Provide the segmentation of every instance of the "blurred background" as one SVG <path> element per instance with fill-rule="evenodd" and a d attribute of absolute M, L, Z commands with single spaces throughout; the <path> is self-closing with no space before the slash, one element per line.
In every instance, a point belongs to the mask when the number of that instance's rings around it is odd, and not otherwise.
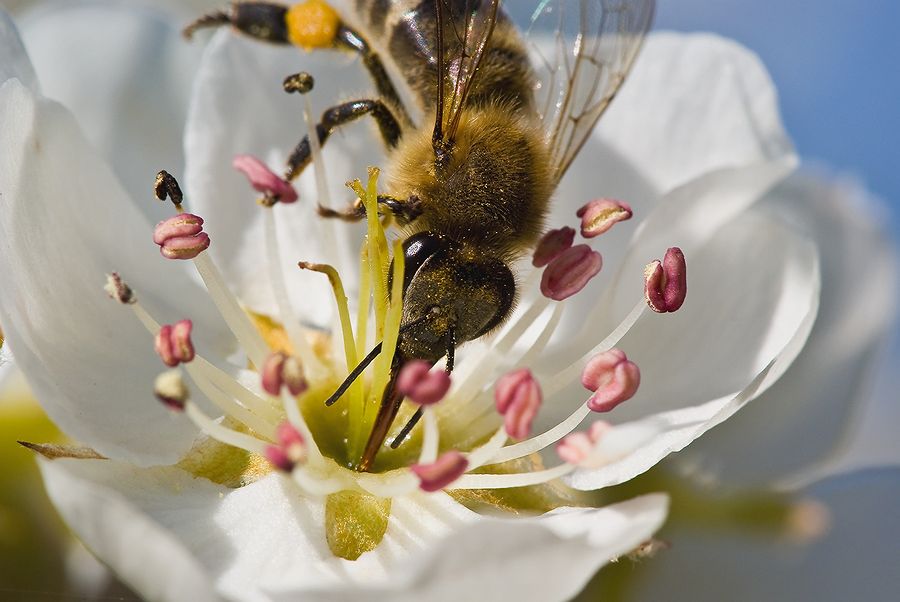
<path fill-rule="evenodd" d="M 804 162 L 804 167 L 864 187 L 883 204 L 876 218 L 894 239 L 900 234 L 900 169 L 897 146 L 900 135 L 900 68 L 900 41 L 895 32 L 900 19 L 900 3 L 884 0 L 849 3 L 843 0 L 753 0 L 660 0 L 656 28 L 683 31 L 711 31 L 736 40 L 755 51 L 769 69 L 780 95 L 783 120 Z M 70 539 L 45 499 L 31 453 L 15 444 L 15 440 L 52 441 L 59 438 L 8 363 L 5 349 L 0 351 L 0 600 L 123 600 L 131 598 L 82 547 Z M 810 491 L 827 498 L 837 532 L 858 527 L 855 540 L 870 543 L 855 551 L 859 562 L 897 561 L 897 540 L 884 541 L 883 530 L 900 535 L 900 504 L 880 523 L 855 524 L 852 518 L 868 508 L 852 493 L 871 481 L 870 493 L 883 499 L 898 499 L 898 487 L 884 485 L 879 472 L 900 466 L 900 448 L 896 434 L 900 421 L 900 342 L 896 332 L 889 334 L 888 351 L 868 385 L 867 404 L 861 407 L 845 452 L 829 469 L 835 473 L 867 468 L 842 484 L 812 485 Z M 594 601 L 602 593 L 614 599 L 652 599 L 651 593 L 630 587 L 641 571 L 630 565 L 613 569 L 605 584 L 596 581 L 581 599 Z M 148 4 L 183 18 L 222 4 L 210 0 L 158 1 Z M 768 547 L 757 537 L 751 545 L 727 550 L 750 563 L 764 567 L 764 557 L 785 553 Z M 717 521 L 744 520 L 746 498 L 728 498 L 718 509 Z M 674 497 L 688 507 L 676 529 L 690 525 L 692 515 L 710 510 L 690 505 L 695 501 L 693 492 L 681 491 Z M 35 0 L 3 0 L 0 4 L 20 19 L 34 6 L 52 4 Z M 813 564 L 788 554 L 786 579 L 816 578 L 802 571 Z M 786 519 L 779 494 L 766 494 L 764 503 L 774 508 L 770 516 L 773 525 Z M 521 20 L 531 13 L 533 1 L 507 0 L 507 8 Z M 652 486 L 671 486 L 670 473 L 651 474 Z M 842 562 L 841 558 L 820 558 L 812 550 L 817 563 Z M 790 599 L 776 594 L 768 599 Z M 137 0 L 120 0 L 135 5 Z"/>

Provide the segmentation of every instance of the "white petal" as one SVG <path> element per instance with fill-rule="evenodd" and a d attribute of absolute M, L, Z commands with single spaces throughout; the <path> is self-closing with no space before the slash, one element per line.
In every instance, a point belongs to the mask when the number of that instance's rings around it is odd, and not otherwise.
<path fill-rule="evenodd" d="M 647 496 L 598 510 L 564 508 L 542 517 L 527 519 L 482 519 L 442 494 L 415 496 L 394 500 L 388 531 L 380 547 L 353 562 L 333 558 L 325 543 L 323 503 L 303 498 L 289 481 L 273 475 L 241 489 L 229 490 L 172 468 L 135 469 L 112 461 L 41 461 L 49 492 L 65 518 L 92 549 L 141 593 L 154 599 L 182 600 L 185 594 L 176 589 L 160 591 L 160 584 L 169 580 L 188 584 L 200 595 L 209 595 L 202 570 L 222 596 L 243 600 L 297 599 L 312 600 L 456 600 L 485 595 L 487 600 L 505 595 L 524 601 L 564 600 L 578 591 L 601 564 L 636 547 L 660 527 L 667 511 L 667 498 L 659 495 Z M 135 544 L 134 524 L 140 531 L 140 546 Z"/>
<path fill-rule="evenodd" d="M 31 89 L 37 91 L 38 85 L 34 70 L 26 52 L 19 33 L 9 14 L 0 7 L 0 84 L 11 78 L 15 78 Z"/>
<path fill-rule="evenodd" d="M 658 191 L 665 192 L 710 171 L 782 158 L 792 153 L 792 148 L 780 122 L 776 92 L 768 74 L 756 55 L 734 42 L 709 34 L 688 35 L 665 33 L 650 36 L 627 82 L 599 126 L 598 133 L 624 158 L 639 169 Z"/>
<path fill-rule="evenodd" d="M 895 600 L 900 598 L 900 574 L 897 570 L 897 543 L 900 538 L 900 513 L 896 502 L 900 493 L 900 469 L 870 471 L 835 478 L 816 484 L 803 493 L 825 504 L 831 514 L 831 530 L 810 545 L 794 544 L 758 534 L 749 535 L 740 531 L 700 527 L 673 523 L 663 536 L 673 547 L 642 566 L 627 599 L 637 600 L 686 599 L 701 601 L 815 600 L 821 602 L 853 600 Z M 692 575 L 703 575 L 697 578 L 686 578 Z"/>
<path fill-rule="evenodd" d="M 688 256 L 689 292 L 686 304 L 676 314 L 645 314 L 619 345 L 642 369 L 642 385 L 636 396 L 606 416 L 612 422 L 644 421 L 660 429 L 661 435 L 621 461 L 595 471 L 580 471 L 571 478 L 576 487 L 591 489 L 622 482 L 646 470 L 669 453 L 677 451 L 726 418 L 771 386 L 784 372 L 801 350 L 816 317 L 819 295 L 819 260 L 812 244 L 761 209 L 750 212 L 726 226 L 703 247 Z"/>
<path fill-rule="evenodd" d="M 190 206 L 206 218 L 211 238 L 230 242 L 213 248 L 214 256 L 244 302 L 259 312 L 278 314 L 265 265 L 262 210 L 254 201 L 258 197 L 242 175 L 230 166 L 235 154 L 255 154 L 280 173 L 290 152 L 307 132 L 303 117 L 304 98 L 284 93 L 281 82 L 288 74 L 308 70 L 316 79 L 315 89 L 309 94 L 315 107 L 314 120 L 318 120 L 321 111 L 339 102 L 368 95 L 347 96 L 362 79 L 362 67 L 338 53 L 321 52 L 305 54 L 294 48 L 273 47 L 239 37 L 230 32 L 219 32 L 207 48 L 197 78 L 186 131 L 187 176 L 186 185 Z M 304 319 L 322 324 L 329 319 L 332 302 L 326 279 L 317 273 L 301 273 L 296 266 L 298 260 L 339 262 L 343 256 L 355 264 L 362 236 L 360 229 L 318 218 L 314 208 L 321 199 L 315 188 L 311 167 L 298 182 L 299 203 L 274 207 L 282 249 L 282 266 L 294 306 Z M 366 166 L 384 164 L 380 140 L 363 132 L 371 132 L 374 124 L 364 123 L 343 128 L 329 139 L 323 150 L 333 204 L 343 206 L 355 197 L 343 184 L 350 179 L 367 179 Z M 328 247 L 329 228 L 336 233 L 343 250 Z M 349 289 L 355 269 L 341 270 Z"/>
<path fill-rule="evenodd" d="M 106 298 L 102 290 L 106 272 L 119 270 L 154 314 L 164 323 L 187 317 L 194 318 L 200 351 L 215 356 L 228 344 L 211 303 L 202 298 L 183 270 L 185 266 L 162 260 L 151 240 L 151 227 L 116 182 L 110 171 L 88 146 L 70 114 L 54 102 L 38 99 L 14 80 L 0 88 L 0 129 L 4 151 L 0 158 L 0 283 L 0 319 L 16 360 L 53 420 L 71 436 L 105 454 L 141 463 L 173 462 L 190 444 L 194 431 L 184 420 L 173 420 L 152 396 L 153 376 L 163 368 L 153 351 L 151 338 L 128 309 Z"/>
<path fill-rule="evenodd" d="M 46 96 L 59 101 L 72 111 L 92 144 L 109 163 L 131 197 L 141 200 L 140 207 L 154 222 L 167 216 L 171 208 L 152 199 L 151 189 L 155 173 L 162 168 L 180 176 L 184 164 L 182 135 L 191 83 L 201 50 L 200 44 L 188 44 L 180 37 L 176 21 L 152 8 L 106 1 L 96 2 L 74 2 L 40 7 L 21 20 L 23 36 Z"/>
<path fill-rule="evenodd" d="M 770 194 L 764 205 L 785 214 L 818 242 L 822 266 L 821 306 L 812 334 L 802 353 L 778 383 L 738 415 L 709 433 L 679 457 L 690 465 L 723 480 L 747 486 L 789 476 L 804 468 L 812 468 L 826 459 L 846 438 L 870 393 L 870 376 L 894 322 L 898 264 L 895 252 L 875 222 L 879 208 L 860 190 L 838 182 L 821 181 L 797 176 Z"/>
<path fill-rule="evenodd" d="M 102 482 L 93 482 L 84 475 L 95 473 L 118 476 L 112 466 L 121 466 L 109 461 L 49 460 L 40 459 L 39 464 L 49 496 L 62 516 L 76 531 L 81 540 L 102 560 L 107 562 L 122 581 L 150 600 L 195 600 L 199 602 L 219 600 L 204 570 L 175 536 L 164 531 L 125 495 Z M 124 485 L 135 485 L 131 495 L 145 494 L 163 483 L 171 487 L 177 485 L 158 476 L 154 481 L 153 470 L 141 471 L 142 481 L 137 484 L 125 481 Z M 188 490 L 180 498 L 180 515 L 191 518 L 192 500 L 187 494 L 193 482 L 188 478 L 176 484 Z M 155 498 L 145 497 L 146 504 L 165 504 L 171 502 L 175 489 L 162 489 Z"/>

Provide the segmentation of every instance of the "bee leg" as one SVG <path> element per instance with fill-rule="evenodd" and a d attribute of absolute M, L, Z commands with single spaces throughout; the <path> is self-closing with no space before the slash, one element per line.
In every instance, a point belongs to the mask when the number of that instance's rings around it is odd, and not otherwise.
<path fill-rule="evenodd" d="M 376 87 L 380 97 L 396 110 L 401 121 L 405 124 L 412 124 L 411 119 L 379 56 L 359 33 L 342 22 L 336 12 L 324 2 L 302 2 L 290 7 L 275 3 L 242 1 L 234 3 L 229 11 L 218 11 L 202 16 L 183 29 L 184 38 L 190 39 L 197 30 L 228 25 L 249 36 L 262 41 L 278 44 L 290 44 L 307 49 L 333 48 L 358 54 Z"/>
<path fill-rule="evenodd" d="M 184 37 L 190 40 L 195 32 L 201 29 L 230 25 L 239 31 L 259 40 L 279 44 L 290 44 L 287 20 L 288 8 L 284 5 L 266 2 L 251 2 L 236 2 L 226 11 L 216 11 L 203 16 L 186 26 L 182 31 Z"/>
<path fill-rule="evenodd" d="M 389 105 L 395 108 L 401 121 L 405 124 L 411 125 L 412 121 L 407 110 L 389 76 L 378 54 L 374 52 L 364 38 L 356 31 L 342 24 L 339 28 L 335 39 L 336 45 L 341 48 L 358 53 L 376 88 L 380 97 L 386 101 Z"/>
<path fill-rule="evenodd" d="M 324 112 L 320 122 L 315 126 L 320 146 L 324 144 L 335 128 L 360 118 L 366 115 L 371 115 L 375 120 L 386 146 L 392 148 L 396 146 L 401 136 L 401 127 L 391 111 L 381 100 L 356 100 L 332 107 Z M 311 160 L 311 148 L 308 134 L 300 141 L 291 154 L 287 162 L 286 179 L 292 180 L 299 176 Z"/>
<path fill-rule="evenodd" d="M 422 205 L 419 197 L 414 195 L 405 200 L 387 195 L 378 195 L 377 199 L 380 207 L 385 207 L 394 217 L 400 225 L 407 225 L 417 218 L 422 212 Z M 365 218 L 366 214 L 365 206 L 359 198 L 342 210 L 336 210 L 319 204 L 317 211 L 321 217 L 338 219 L 350 222 L 358 222 Z"/>
<path fill-rule="evenodd" d="M 420 406 L 389 445 L 393 449 L 397 449 L 406 440 L 413 429 L 421 419 L 423 414 L 423 410 Z M 448 336 L 448 345 L 446 367 L 445 369 L 448 374 L 452 372 L 454 367 L 456 342 L 455 329 L 451 329 Z"/>

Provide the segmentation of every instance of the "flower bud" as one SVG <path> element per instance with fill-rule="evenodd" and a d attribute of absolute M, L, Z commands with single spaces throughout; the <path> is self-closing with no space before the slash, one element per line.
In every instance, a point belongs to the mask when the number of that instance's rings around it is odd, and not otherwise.
<path fill-rule="evenodd" d="M 182 213 L 158 223 L 154 230 L 153 240 L 160 248 L 161 254 L 168 259 L 193 259 L 210 246 L 209 236 L 201 230 L 204 221 L 201 217 L 187 213 Z"/>
<path fill-rule="evenodd" d="M 587 402 L 590 409 L 595 412 L 608 412 L 634 395 L 638 389 L 640 382 L 640 372 L 638 367 L 635 363 L 628 360 L 624 352 L 615 348 L 598 355 L 591 359 L 584 368 L 582 375 L 582 382 L 585 388 L 595 393 Z"/>
<path fill-rule="evenodd" d="M 529 436 L 534 419 L 538 412 L 542 403 L 542 392 L 538 382 L 526 367 L 507 374 L 497 381 L 495 388 L 495 401 L 498 412 L 504 416 L 504 426 L 508 435 L 514 439 L 523 439 Z"/>
<path fill-rule="evenodd" d="M 452 450 L 444 453 L 432 464 L 416 464 L 409 468 L 420 480 L 420 488 L 426 492 L 433 492 L 441 490 L 455 481 L 465 473 L 468 467 L 468 459 L 458 451 Z"/>
<path fill-rule="evenodd" d="M 535 250 L 533 257 L 532 262 L 535 267 L 544 267 L 566 250 L 572 247 L 575 235 L 575 229 L 568 227 L 552 230 L 548 232 L 542 237 Z"/>
<path fill-rule="evenodd" d="M 405 364 L 398 375 L 396 388 L 398 392 L 406 396 L 409 400 L 418 405 L 425 406 L 434 404 L 444 398 L 450 387 L 451 382 L 450 375 L 444 370 L 431 370 L 429 363 L 421 360 L 414 360 Z"/>
<path fill-rule="evenodd" d="M 586 204 L 577 211 L 576 215 L 581 218 L 581 234 L 586 238 L 596 237 L 608 231 L 616 223 L 630 219 L 633 214 L 631 207 L 626 203 L 611 199 L 597 199 Z"/>
<path fill-rule="evenodd" d="M 566 250 L 550 262 L 543 274 L 540 287 L 543 295 L 559 302 L 579 292 L 602 269 L 602 259 L 601 255 L 586 245 L 577 245 Z"/>
<path fill-rule="evenodd" d="M 663 261 L 656 260 L 645 266 L 645 298 L 650 308 L 657 313 L 664 313 L 677 311 L 683 304 L 687 294 L 686 262 L 682 251 L 676 247 L 668 249 Z"/>
<path fill-rule="evenodd" d="M 298 196 L 292 185 L 287 181 L 281 178 L 268 168 L 262 161 L 251 155 L 238 155 L 233 160 L 233 167 L 244 174 L 253 188 L 257 191 L 264 194 L 263 204 L 274 204 L 275 202 L 292 203 L 298 200 Z"/>

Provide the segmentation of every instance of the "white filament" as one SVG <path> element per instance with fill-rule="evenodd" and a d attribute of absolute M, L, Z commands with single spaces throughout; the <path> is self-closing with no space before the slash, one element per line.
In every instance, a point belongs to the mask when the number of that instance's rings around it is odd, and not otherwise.
<path fill-rule="evenodd" d="M 323 376 L 325 369 L 313 351 L 298 320 L 293 312 L 284 277 L 284 272 L 280 263 L 282 256 L 273 212 L 275 207 L 264 210 L 264 235 L 267 259 L 267 265 L 274 296 L 278 308 L 280 320 L 286 331 L 294 351 L 308 375 L 315 380 Z"/>
<path fill-rule="evenodd" d="M 252 362 L 259 367 L 263 365 L 269 352 L 268 347 L 240 305 L 238 301 L 228 288 L 220 272 L 206 252 L 193 259 L 193 263 L 204 282 L 211 298 L 225 321 Z"/>
<path fill-rule="evenodd" d="M 268 444 L 252 436 L 227 428 L 216 422 L 200 410 L 195 403 L 188 401 L 185 405 L 185 413 L 200 430 L 209 436 L 225 444 L 257 454 L 264 455 Z"/>

